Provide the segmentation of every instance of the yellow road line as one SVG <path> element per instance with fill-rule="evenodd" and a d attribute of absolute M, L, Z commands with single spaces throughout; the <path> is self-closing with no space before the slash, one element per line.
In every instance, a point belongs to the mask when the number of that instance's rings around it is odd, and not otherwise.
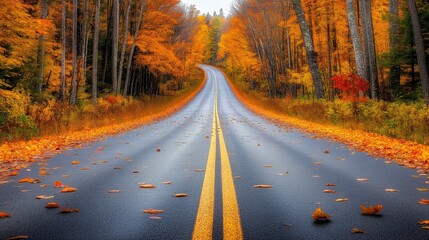
<path fill-rule="evenodd" d="M 223 239 L 227 240 L 234 239 L 243 239 L 240 216 L 239 211 L 230 163 L 218 112 L 217 108 L 218 94 L 218 86 L 216 81 L 216 87 L 215 91 L 213 115 L 212 133 L 206 169 L 199 206 L 193 234 L 193 239 L 204 240 L 212 239 L 213 231 L 214 202 L 215 186 L 216 155 L 217 141 L 217 133 L 219 136 L 220 151 L 221 161 L 222 196 L 223 204 Z"/>
<path fill-rule="evenodd" d="M 239 239 L 243 239 L 239 209 L 234 185 L 233 177 L 228 154 L 218 113 L 217 108 L 217 102 L 216 105 L 216 114 L 218 125 L 219 143 L 220 147 L 221 165 L 222 190 L 223 208 L 223 240 Z"/>
<path fill-rule="evenodd" d="M 213 115 L 212 132 L 209 151 L 206 167 L 201 196 L 196 220 L 194 228 L 193 237 L 194 240 L 207 239 L 212 239 L 214 211 L 215 180 L 216 160 L 216 148 L 217 144 L 216 123 L 216 111 L 215 106 L 213 110 Z M 217 91 L 216 93 L 215 102 L 217 101 Z"/>

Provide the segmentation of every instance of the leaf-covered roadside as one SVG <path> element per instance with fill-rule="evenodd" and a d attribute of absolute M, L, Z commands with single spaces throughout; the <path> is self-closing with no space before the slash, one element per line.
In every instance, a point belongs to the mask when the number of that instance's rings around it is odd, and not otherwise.
<path fill-rule="evenodd" d="M 5 179 L 9 176 L 14 176 L 19 174 L 19 170 L 40 159 L 44 159 L 49 158 L 54 155 L 68 149 L 78 147 L 86 143 L 93 142 L 107 136 L 120 133 L 163 118 L 177 111 L 188 103 L 203 87 L 205 83 L 205 79 L 203 80 L 195 91 L 175 102 L 165 109 L 159 109 L 159 112 L 140 118 L 118 124 L 69 133 L 57 136 L 52 136 L 29 140 L 30 141 L 8 142 L 0 145 L 0 181 Z"/>
<path fill-rule="evenodd" d="M 295 118 L 269 110 L 263 106 L 260 101 L 255 100 L 243 91 L 235 86 L 228 80 L 236 96 L 251 110 L 273 121 L 295 127 L 311 134 L 314 134 L 315 138 L 326 138 L 343 143 L 355 150 L 365 152 L 374 157 L 391 159 L 400 165 L 415 169 L 422 172 L 429 172 L 429 146 L 413 142 L 400 139 L 389 138 L 389 137 L 363 131 L 347 129 L 328 125 L 320 124 Z"/>

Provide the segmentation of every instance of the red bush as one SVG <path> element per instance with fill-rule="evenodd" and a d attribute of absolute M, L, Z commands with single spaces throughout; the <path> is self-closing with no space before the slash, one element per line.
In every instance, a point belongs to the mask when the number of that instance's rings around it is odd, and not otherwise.
<path fill-rule="evenodd" d="M 355 74 L 350 73 L 348 74 L 342 74 L 331 77 L 332 82 L 333 80 L 333 85 L 335 89 L 341 90 L 340 99 L 352 101 L 364 101 L 366 98 L 363 97 L 363 93 L 369 90 L 369 85 L 368 81 L 361 77 Z"/>

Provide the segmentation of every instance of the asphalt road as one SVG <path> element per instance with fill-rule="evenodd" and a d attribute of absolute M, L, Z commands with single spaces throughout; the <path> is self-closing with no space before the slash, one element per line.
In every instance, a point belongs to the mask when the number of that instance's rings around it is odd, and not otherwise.
<path fill-rule="evenodd" d="M 343 145 L 324 139 L 317 139 L 295 129 L 280 127 L 252 113 L 235 98 L 221 72 L 209 66 L 202 66 L 208 76 L 206 86 L 192 101 L 179 112 L 159 122 L 65 152 L 20 172 L 19 176 L 11 177 L 8 182 L 0 184 L 0 211 L 11 213 L 12 217 L 0 219 L 0 239 L 22 235 L 34 239 L 193 239 L 235 239 L 358 239 L 429 239 L 429 231 L 421 229 L 417 222 L 429 218 L 429 206 L 416 204 L 422 198 L 429 198 L 429 192 L 417 191 L 416 188 L 428 188 L 427 177 L 412 170 L 369 157 L 366 153 L 354 152 Z M 360 205 L 375 205 L 379 203 L 383 205 L 382 214 L 375 216 L 361 216 Z M 315 223 L 310 216 L 317 206 L 332 216 L 329 222 Z M 52 188 L 55 180 L 76 188 L 77 192 L 61 193 L 61 188 Z M 40 179 L 41 183 L 17 183 L 24 177 Z M 53 200 L 62 207 L 58 209 L 45 209 L 45 205 Z M 59 213 L 62 208 L 78 208 L 80 212 L 64 214 Z M 165 211 L 154 215 L 142 212 L 151 208 Z M 353 228 L 363 229 L 364 234 L 351 234 Z M 269 184 L 273 188 L 252 188 L 259 184 Z M 157 188 L 139 188 L 143 183 L 152 184 Z M 39 175 L 40 168 L 46 168 L 49 174 L 44 176 Z M 50 199 L 36 199 L 36 195 L 55 196 Z M 333 189 L 336 193 L 324 193 L 324 189 Z M 346 202 L 336 202 L 337 198 L 348 198 Z M 186 197 L 174 197 L 178 193 L 186 193 Z M 385 189 L 395 189 L 399 192 L 386 192 Z M 78 165 L 71 165 L 72 161 L 80 161 Z M 121 190 L 114 194 L 108 190 Z M 325 186 L 328 182 L 337 186 Z M 363 177 L 368 181 L 357 181 Z"/>

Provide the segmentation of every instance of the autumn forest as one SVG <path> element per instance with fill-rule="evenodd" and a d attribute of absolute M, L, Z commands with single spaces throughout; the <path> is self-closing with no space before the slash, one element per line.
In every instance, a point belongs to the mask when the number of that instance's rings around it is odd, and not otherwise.
<path fill-rule="evenodd" d="M 429 131 L 429 83 L 427 58 L 429 43 L 429 4 L 422 0 L 304 0 L 266 0 L 236 0 L 232 2 L 230 15 L 226 16 L 222 9 L 212 13 L 202 13 L 193 5 L 187 5 L 176 0 L 11 0 L 0 2 L 0 142 L 11 141 L 95 127 L 140 117 L 150 110 L 159 109 L 196 90 L 203 79 L 203 74 L 195 65 L 202 63 L 214 65 L 224 70 L 237 90 L 249 101 L 277 112 L 301 119 L 348 128 L 357 129 L 428 144 L 429 140 L 425 133 Z"/>

